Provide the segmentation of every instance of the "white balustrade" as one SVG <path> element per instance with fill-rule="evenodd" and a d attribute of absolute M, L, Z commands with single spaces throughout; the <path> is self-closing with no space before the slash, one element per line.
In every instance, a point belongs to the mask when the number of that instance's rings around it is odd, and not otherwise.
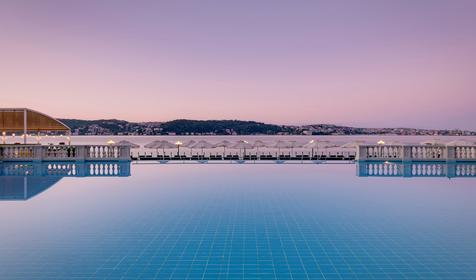
<path fill-rule="evenodd" d="M 382 162 L 378 163 L 376 162 L 374 163 L 370 163 L 366 166 L 367 168 L 366 173 L 367 171 L 368 176 L 401 176 L 402 170 L 401 171 L 401 166 L 397 164 L 387 164 Z"/>
<path fill-rule="evenodd" d="M 411 173 L 412 176 L 419 176 L 423 177 L 426 176 L 433 177 L 446 176 L 446 173 L 444 169 L 444 164 L 440 163 L 434 163 L 430 164 L 426 163 L 419 163 L 415 164 L 412 164 Z"/>
<path fill-rule="evenodd" d="M 63 161 L 107 160 L 116 161 L 126 161 L 130 160 L 130 147 L 126 146 L 93 145 L 29 145 L 28 145 L 0 145 L 0 161 Z"/>
<path fill-rule="evenodd" d="M 6 159 L 12 159 L 21 160 L 33 158 L 35 157 L 35 150 L 33 146 L 11 145 L 0 148 L 2 149 L 1 150 L 1 158 Z"/>
<path fill-rule="evenodd" d="M 455 158 L 459 160 L 475 160 L 476 158 L 476 147 L 474 146 L 456 146 L 455 149 Z"/>
<path fill-rule="evenodd" d="M 396 161 L 456 161 L 476 161 L 476 146 L 455 146 L 433 145 L 360 145 L 357 150 L 357 160 Z"/>
<path fill-rule="evenodd" d="M 402 159 L 403 155 L 403 148 L 402 146 L 394 145 L 377 145 L 375 146 L 362 146 L 364 147 L 363 151 L 367 158 L 370 159 Z"/>
<path fill-rule="evenodd" d="M 88 159 L 97 159 L 106 160 L 119 159 L 123 157 L 125 155 L 129 156 L 129 147 L 123 146 L 86 146 L 87 158 Z"/>
<path fill-rule="evenodd" d="M 56 162 L 52 161 L 46 162 L 8 162 L 0 163 L 0 172 L 2 176 L 39 176 L 62 177 L 79 177 L 100 176 L 105 177 L 130 176 L 130 162 L 121 162 L 117 161 L 113 162 L 109 161 L 79 162 L 73 161 L 60 161 Z"/>
<path fill-rule="evenodd" d="M 89 166 L 89 176 L 118 176 L 121 172 L 120 167 L 121 166 L 116 163 L 90 163 Z"/>
<path fill-rule="evenodd" d="M 457 164 L 456 167 L 455 171 L 455 175 L 461 177 L 475 177 L 476 175 L 476 165 L 472 164 Z"/>
<path fill-rule="evenodd" d="M 397 163 L 371 161 L 361 161 L 357 163 L 357 175 L 365 177 L 369 176 L 372 177 L 446 177 L 450 178 L 461 177 L 476 177 L 476 163 L 472 162 L 451 163 L 441 162 L 415 162 L 407 163 L 401 162 Z"/>

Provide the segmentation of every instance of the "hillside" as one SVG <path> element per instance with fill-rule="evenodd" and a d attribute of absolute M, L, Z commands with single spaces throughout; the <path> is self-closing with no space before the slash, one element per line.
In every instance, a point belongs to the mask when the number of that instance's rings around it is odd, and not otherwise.
<path fill-rule="evenodd" d="M 230 120 L 190 120 L 182 119 L 163 122 L 130 122 L 123 120 L 112 119 L 90 120 L 68 119 L 59 119 L 70 127 L 74 135 L 171 135 L 175 134 L 180 135 L 273 135 L 284 134 L 307 135 L 374 135 L 378 134 L 385 135 L 460 135 L 465 136 L 476 135 L 476 132 L 460 130 L 439 130 L 408 128 L 365 128 L 342 126 L 330 124 L 319 124 L 299 126 L 289 126 L 268 124 L 252 121 Z"/>

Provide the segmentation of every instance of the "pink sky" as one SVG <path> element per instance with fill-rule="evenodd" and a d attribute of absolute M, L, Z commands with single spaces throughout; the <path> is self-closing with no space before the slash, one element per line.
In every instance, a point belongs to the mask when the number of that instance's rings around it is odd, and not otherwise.
<path fill-rule="evenodd" d="M 240 119 L 286 124 L 331 123 L 372 127 L 391 126 L 476 129 L 476 16 L 476 1 L 162 1 L 8 1 L 1 1 L 0 7 L 0 81 L 1 107 L 29 107 L 57 117 L 93 119 L 100 118 L 115 118 L 137 121 L 155 120 L 162 121 L 180 118 L 201 119 Z"/>

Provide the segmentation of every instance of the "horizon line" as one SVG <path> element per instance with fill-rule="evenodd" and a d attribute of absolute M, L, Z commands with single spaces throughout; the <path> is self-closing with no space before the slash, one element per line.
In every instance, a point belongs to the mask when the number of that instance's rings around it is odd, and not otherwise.
<path fill-rule="evenodd" d="M 463 131 L 476 132 L 476 130 L 469 129 L 453 128 L 431 128 L 394 126 L 386 127 L 371 127 L 365 126 L 353 125 L 334 123 L 322 123 L 314 122 L 316 123 L 296 124 L 281 124 L 261 121 L 255 120 L 231 119 L 194 119 L 180 118 L 164 121 L 130 121 L 125 119 L 113 118 L 100 118 L 92 119 L 70 118 L 56 118 L 62 120 L 69 120 L 92 121 L 99 121 L 103 120 L 105 121 L 109 120 L 124 121 L 131 123 L 162 123 L 180 120 L 193 121 L 234 121 L 253 122 L 265 124 L 269 125 L 284 126 L 302 126 L 325 125 L 329 125 L 345 127 L 353 128 L 374 129 L 408 129 L 427 130 L 434 131 L 447 130 L 452 131 L 456 130 Z"/>

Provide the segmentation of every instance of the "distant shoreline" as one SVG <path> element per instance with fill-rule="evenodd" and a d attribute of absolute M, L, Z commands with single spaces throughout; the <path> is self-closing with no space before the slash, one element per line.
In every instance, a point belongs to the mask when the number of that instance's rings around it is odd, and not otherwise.
<path fill-rule="evenodd" d="M 339 135 L 298 135 L 294 134 L 284 135 L 255 134 L 247 135 L 122 135 L 106 134 L 101 135 L 71 135 L 74 137 L 122 137 L 168 137 L 172 138 L 183 137 L 238 137 L 275 137 L 419 137 L 434 138 L 436 139 L 446 137 L 476 137 L 476 135 L 406 135 L 384 134 L 371 134 Z"/>
<path fill-rule="evenodd" d="M 330 124 L 319 124 L 295 126 L 268 124 L 252 121 L 228 120 L 176 120 L 165 122 L 130 122 L 122 120 L 111 119 L 107 120 L 89 120 L 67 119 L 59 119 L 71 128 L 73 135 L 84 136 L 110 136 L 114 135 L 121 136 L 138 136 L 142 135 L 147 136 L 222 136 L 259 136 L 272 135 L 277 136 L 281 135 L 294 136 L 368 136 L 376 135 L 387 136 L 427 136 L 431 137 L 446 136 L 476 136 L 476 131 L 453 129 L 429 129 L 407 128 L 366 128 L 345 126 L 341 126 Z"/>

